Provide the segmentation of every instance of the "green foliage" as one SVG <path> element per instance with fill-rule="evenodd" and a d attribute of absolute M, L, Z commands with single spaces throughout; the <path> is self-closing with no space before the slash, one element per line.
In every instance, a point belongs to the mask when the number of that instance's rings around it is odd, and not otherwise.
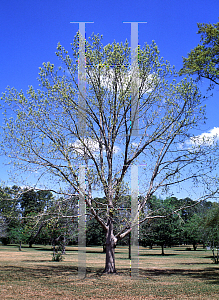
<path fill-rule="evenodd" d="M 155 214 L 159 214 L 161 216 L 167 216 L 166 218 L 148 219 L 147 223 L 140 228 L 140 241 L 142 245 L 147 245 L 151 246 L 155 244 L 171 246 L 178 244 L 192 244 L 195 251 L 198 244 L 202 242 L 204 246 L 209 245 L 213 245 L 213 241 L 215 244 L 219 233 L 217 224 L 218 216 L 218 204 L 210 202 L 204 201 L 195 206 L 195 202 L 189 198 L 182 199 L 178 199 L 175 197 L 170 197 L 163 200 L 157 198 L 154 196 L 148 200 L 148 209 Z M 173 215 L 173 211 L 177 211 L 178 207 L 185 207 Z"/>
<path fill-rule="evenodd" d="M 178 244 L 182 241 L 182 224 L 181 220 L 177 214 L 173 214 L 173 211 L 180 205 L 180 201 L 173 197 L 167 198 L 164 200 L 158 199 L 155 195 L 149 199 L 148 204 L 148 208 L 155 214 L 159 214 L 160 218 L 150 219 L 146 222 L 148 223 L 143 224 L 140 230 L 140 236 L 142 245 L 150 245 L 151 247 L 155 244 L 162 246 L 162 249 L 165 245 L 170 246 Z"/>
<path fill-rule="evenodd" d="M 3 226 L 4 230 L 4 234 L 0 236 L 1 241 L 5 244 L 7 244 L 14 240 L 14 241 L 18 241 L 17 237 L 15 237 L 15 231 L 17 231 L 20 239 L 22 234 L 22 230 L 20 224 L 20 216 L 19 201 L 17 195 L 19 191 L 19 187 L 15 186 L 14 186 L 10 188 L 8 187 L 1 187 L 0 190 L 0 208 L 1 226 Z"/>
<path fill-rule="evenodd" d="M 194 249 L 195 250 L 196 250 L 197 244 L 203 242 L 204 237 L 203 224 L 203 216 L 196 214 L 194 214 L 185 224 L 183 227 L 184 235 L 185 242 L 188 244 L 192 244 Z"/>
<path fill-rule="evenodd" d="M 201 43 L 196 47 L 188 54 L 188 58 L 183 58 L 183 67 L 180 71 L 180 74 L 193 74 L 197 75 L 197 79 L 206 78 L 210 80 L 210 88 L 213 88 L 215 84 L 218 85 L 219 83 L 219 22 L 215 24 L 198 23 L 198 28 L 199 28 L 198 32 L 201 36 Z"/>
<path fill-rule="evenodd" d="M 24 190 L 19 200 L 22 216 L 25 217 L 38 214 L 41 213 L 49 206 L 52 199 L 52 193 L 48 191 L 39 190 L 39 191 L 30 190 L 26 189 L 27 190 Z"/>
<path fill-rule="evenodd" d="M 94 245 L 99 245 L 103 246 L 105 242 L 105 233 L 102 227 L 100 227 L 98 223 L 95 219 L 91 218 L 93 219 L 87 221 L 86 224 L 86 244 L 87 246 Z"/>
<path fill-rule="evenodd" d="M 213 203 L 211 208 L 205 213 L 204 220 L 204 224 L 203 224 L 205 232 L 206 232 L 207 240 L 207 242 L 213 249 L 214 247 L 219 248 L 219 204 L 217 203 Z"/>

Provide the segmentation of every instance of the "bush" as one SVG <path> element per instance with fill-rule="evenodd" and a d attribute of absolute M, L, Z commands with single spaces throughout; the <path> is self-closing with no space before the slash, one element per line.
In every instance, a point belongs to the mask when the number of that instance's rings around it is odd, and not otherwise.
<path fill-rule="evenodd" d="M 53 254 L 52 261 L 54 261 L 59 262 L 64 260 L 64 258 L 62 253 L 62 249 L 60 246 L 56 248 L 54 246 L 53 250 Z"/>

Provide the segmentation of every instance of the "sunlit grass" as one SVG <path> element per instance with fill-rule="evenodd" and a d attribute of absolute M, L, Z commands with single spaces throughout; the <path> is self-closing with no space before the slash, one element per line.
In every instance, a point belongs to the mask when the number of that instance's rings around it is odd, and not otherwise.
<path fill-rule="evenodd" d="M 0 299 L 117 299 L 219 299 L 219 266 L 212 263 L 211 258 L 212 254 L 211 251 L 206 251 L 200 247 L 197 251 L 185 251 L 185 247 L 169 248 L 165 249 L 166 256 L 161 257 L 161 249 L 157 248 L 151 250 L 147 248 L 140 247 L 139 252 L 139 275 L 138 279 L 134 279 L 130 278 L 130 261 L 128 258 L 128 251 L 127 247 L 116 247 L 116 266 L 118 273 L 117 275 L 103 275 L 102 272 L 104 268 L 105 259 L 105 255 L 102 251 L 102 247 L 87 247 L 87 277 L 83 280 L 79 280 L 77 276 L 77 247 L 67 247 L 64 261 L 60 262 L 52 262 L 52 255 L 51 246 L 36 246 L 32 248 L 24 247 L 20 253 L 17 246 L 0 246 Z"/>

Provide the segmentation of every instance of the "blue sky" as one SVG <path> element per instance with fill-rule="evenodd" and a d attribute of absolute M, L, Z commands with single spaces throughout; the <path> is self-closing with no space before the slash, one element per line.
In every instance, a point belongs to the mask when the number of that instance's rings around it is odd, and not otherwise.
<path fill-rule="evenodd" d="M 27 90 L 29 84 L 37 88 L 38 68 L 45 62 L 50 61 L 58 67 L 59 63 L 55 54 L 57 43 L 59 42 L 68 49 L 78 28 L 78 24 L 69 24 L 73 21 L 89 21 L 95 24 L 86 24 L 86 35 L 90 36 L 92 32 L 103 34 L 103 43 L 112 43 L 114 39 L 118 42 L 123 41 L 127 38 L 130 42 L 131 25 L 122 22 L 137 21 L 144 21 L 148 24 L 139 24 L 139 44 L 150 43 L 154 39 L 159 48 L 161 55 L 179 70 L 182 66 L 182 56 L 186 56 L 189 51 L 196 46 L 200 39 L 197 34 L 197 23 L 218 23 L 219 0 L 155 0 L 151 1 L 145 0 L 130 1 L 126 0 L 118 1 L 113 0 L 109 1 L 92 0 L 82 1 L 65 0 L 29 1 L 1 0 L 0 9 L 0 93 L 4 92 L 7 85 L 19 89 Z M 207 132 L 215 127 L 219 127 L 219 119 L 217 113 L 219 106 L 217 99 L 219 95 L 219 91 L 215 88 L 213 97 L 207 101 L 207 115 L 208 119 L 203 131 Z M 7 180 L 7 168 L 2 166 L 5 157 L 0 157 L 1 171 L 0 180 Z M 204 93 L 208 84 L 203 82 L 200 86 Z"/>

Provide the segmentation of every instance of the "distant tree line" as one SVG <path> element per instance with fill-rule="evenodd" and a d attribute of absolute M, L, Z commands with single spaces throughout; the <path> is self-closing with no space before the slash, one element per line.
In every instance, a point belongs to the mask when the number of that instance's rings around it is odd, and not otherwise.
<path fill-rule="evenodd" d="M 77 196 L 64 199 L 55 198 L 53 194 L 49 191 L 23 189 L 17 186 L 0 188 L 0 240 L 4 244 L 18 243 L 21 248 L 22 243 L 28 244 L 31 248 L 33 244 L 56 245 L 61 245 L 64 253 L 66 245 L 76 245 L 78 239 L 77 208 L 78 200 Z M 179 199 L 175 197 L 168 197 L 164 200 L 152 195 L 148 202 L 145 213 L 146 216 L 151 210 L 164 217 L 151 219 L 139 226 L 139 243 L 143 246 L 148 246 L 151 248 L 155 245 L 161 246 L 163 256 L 165 247 L 170 247 L 176 245 L 192 245 L 195 251 L 199 243 L 204 246 L 217 247 L 219 244 L 219 204 L 215 202 L 204 201 L 197 205 L 191 206 L 197 203 L 189 198 Z M 94 245 L 104 245 L 105 235 L 104 231 L 90 214 L 87 214 L 86 225 L 86 238 L 87 246 Z M 115 226 L 118 229 L 130 222 L 130 206 L 131 208 L 130 196 L 124 196 L 117 205 L 121 208 L 116 212 L 115 221 Z M 128 245 L 130 241 L 130 236 L 123 240 L 119 242 L 123 245 Z M 173 214 L 177 207 L 185 207 L 177 213 Z M 104 198 L 96 198 L 95 201 L 104 203 Z M 104 208 L 98 214 L 104 213 L 106 208 Z"/>

